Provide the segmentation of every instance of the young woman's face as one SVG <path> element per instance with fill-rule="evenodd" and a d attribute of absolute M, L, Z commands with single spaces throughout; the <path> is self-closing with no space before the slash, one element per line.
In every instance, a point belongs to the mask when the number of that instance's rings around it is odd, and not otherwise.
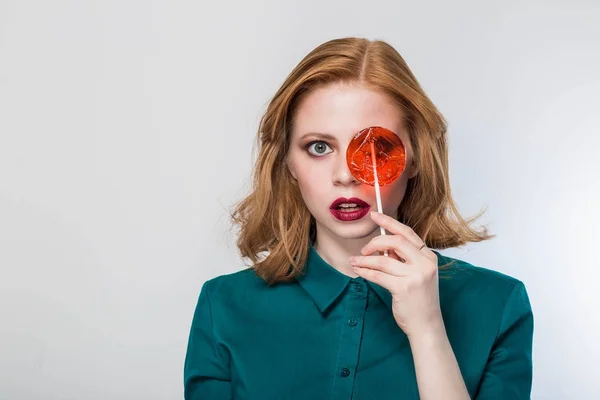
<path fill-rule="evenodd" d="M 373 126 L 380 126 L 388 129 L 397 134 L 404 144 L 406 153 L 406 167 L 400 176 L 390 184 L 381 187 L 383 212 L 397 219 L 397 209 L 404 196 L 408 180 L 416 175 L 416 170 L 413 165 L 413 153 L 407 133 L 403 127 L 400 109 L 389 96 L 381 92 L 366 88 L 357 84 L 345 84 L 339 83 L 320 88 L 309 94 L 301 101 L 295 115 L 295 121 L 292 131 L 288 159 L 288 166 L 292 175 L 296 179 L 304 201 L 308 209 L 316 221 L 318 235 L 322 234 L 323 229 L 338 237 L 349 239 L 358 239 L 370 236 L 378 227 L 371 219 L 368 214 L 359 219 L 350 221 L 337 219 L 334 211 L 330 210 L 332 203 L 340 197 L 350 198 L 355 196 L 367 203 L 372 211 L 377 211 L 375 187 L 359 182 L 351 173 L 346 162 L 346 151 L 351 140 L 362 129 Z"/>

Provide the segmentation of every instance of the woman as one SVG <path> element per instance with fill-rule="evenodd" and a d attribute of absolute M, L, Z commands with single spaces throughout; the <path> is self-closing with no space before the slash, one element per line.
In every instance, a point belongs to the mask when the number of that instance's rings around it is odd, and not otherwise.
<path fill-rule="evenodd" d="M 326 42 L 309 53 L 291 73 L 271 101 L 261 122 L 258 135 L 259 150 L 252 193 L 236 206 L 231 218 L 240 226 L 239 251 L 253 263 L 249 269 L 211 279 L 203 285 L 193 319 L 185 363 L 184 380 L 186 399 L 526 399 L 531 395 L 533 317 L 525 286 L 517 279 L 446 256 L 434 251 L 493 238 L 486 230 L 476 231 L 469 226 L 477 217 L 466 220 L 460 216 L 450 194 L 446 122 L 425 93 L 401 56 L 388 43 L 357 38 L 345 38 Z M 381 188 L 383 214 L 366 212 L 377 208 L 374 188 L 355 179 L 346 163 L 346 149 L 357 131 L 377 125 L 396 133 L 406 148 L 406 167 L 396 180 Z M 380 225 L 389 233 L 380 236 Z"/>

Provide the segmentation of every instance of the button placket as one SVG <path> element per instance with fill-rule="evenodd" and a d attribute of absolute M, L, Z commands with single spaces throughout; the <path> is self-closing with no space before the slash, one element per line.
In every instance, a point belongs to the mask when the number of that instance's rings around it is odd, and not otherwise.
<path fill-rule="evenodd" d="M 339 400 L 344 399 L 350 399 L 354 390 L 354 383 L 362 339 L 362 326 L 367 305 L 367 297 L 368 291 L 365 282 L 357 281 L 352 281 L 349 285 L 345 294 L 344 301 L 345 305 L 344 312 L 345 322 L 341 324 L 341 330 L 339 349 L 333 386 L 332 388 L 331 399 Z"/>

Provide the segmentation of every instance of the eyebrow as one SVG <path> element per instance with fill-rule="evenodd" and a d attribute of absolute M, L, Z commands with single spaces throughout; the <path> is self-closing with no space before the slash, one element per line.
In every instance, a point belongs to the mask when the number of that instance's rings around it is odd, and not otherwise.
<path fill-rule="evenodd" d="M 314 132 L 308 132 L 301 137 L 300 140 L 304 140 L 308 137 L 312 137 L 320 139 L 324 139 L 332 141 L 336 141 L 337 139 L 336 137 L 328 133 Z"/>

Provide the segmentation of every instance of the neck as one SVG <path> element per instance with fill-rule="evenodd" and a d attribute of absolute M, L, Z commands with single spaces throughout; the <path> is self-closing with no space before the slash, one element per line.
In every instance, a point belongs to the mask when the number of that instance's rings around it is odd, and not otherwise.
<path fill-rule="evenodd" d="M 367 236 L 356 238 L 342 238 L 336 235 L 324 227 L 317 224 L 315 244 L 313 246 L 321 258 L 338 271 L 353 278 L 358 276 L 352 269 L 348 259 L 351 256 L 361 255 L 361 249 L 373 238 L 379 235 L 379 227 Z"/>

